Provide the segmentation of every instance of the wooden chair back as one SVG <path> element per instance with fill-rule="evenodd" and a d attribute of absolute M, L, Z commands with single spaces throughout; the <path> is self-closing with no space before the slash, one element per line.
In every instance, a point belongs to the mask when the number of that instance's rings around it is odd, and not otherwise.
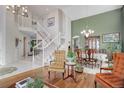
<path fill-rule="evenodd" d="M 95 52 L 96 54 L 96 50 L 94 49 L 89 49 L 85 51 L 86 58 L 89 58 L 89 60 L 93 59 L 94 57 Z"/>

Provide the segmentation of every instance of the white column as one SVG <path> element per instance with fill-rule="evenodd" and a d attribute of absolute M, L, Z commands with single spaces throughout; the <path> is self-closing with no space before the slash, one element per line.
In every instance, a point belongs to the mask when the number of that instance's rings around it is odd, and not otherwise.
<path fill-rule="evenodd" d="M 43 40 L 42 46 L 43 52 L 43 67 L 45 63 L 45 52 L 44 45 L 45 41 Z"/>

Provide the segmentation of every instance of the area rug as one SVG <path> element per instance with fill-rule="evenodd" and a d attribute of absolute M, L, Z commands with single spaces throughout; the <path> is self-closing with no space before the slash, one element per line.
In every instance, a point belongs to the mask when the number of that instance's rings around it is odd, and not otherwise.
<path fill-rule="evenodd" d="M 93 69 L 88 67 L 84 67 L 84 72 L 83 70 L 84 73 L 93 74 L 100 73 L 100 68 L 93 68 Z"/>
<path fill-rule="evenodd" d="M 88 67 L 84 66 L 83 69 L 84 67 L 84 72 L 83 70 L 84 73 L 93 74 L 100 73 L 100 68 L 96 67 L 92 68 L 93 67 Z M 103 62 L 102 67 L 108 67 L 108 64 L 104 63 Z M 107 72 L 109 72 L 111 71 L 107 71 Z M 102 71 L 105 72 L 106 72 L 106 71 Z"/>
<path fill-rule="evenodd" d="M 17 70 L 17 68 L 15 67 L 1 67 L 0 70 L 0 76 L 10 73 L 11 73 Z"/>

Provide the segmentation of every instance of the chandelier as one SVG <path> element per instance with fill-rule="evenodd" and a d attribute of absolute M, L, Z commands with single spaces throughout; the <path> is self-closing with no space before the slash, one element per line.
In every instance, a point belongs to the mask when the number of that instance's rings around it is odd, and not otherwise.
<path fill-rule="evenodd" d="M 94 30 L 90 29 L 88 26 L 88 21 L 85 23 L 87 24 L 85 29 L 82 31 L 81 30 L 81 34 L 85 34 L 83 35 L 87 38 L 92 34 L 94 33 Z M 89 15 L 88 10 L 89 12 L 89 6 L 87 6 L 86 13 L 87 18 Z"/>
<path fill-rule="evenodd" d="M 7 5 L 6 8 L 7 10 L 12 12 L 13 14 L 20 15 L 27 17 L 28 17 L 28 11 L 27 7 L 19 5 Z"/>
<path fill-rule="evenodd" d="M 83 35 L 87 38 L 92 34 L 94 33 L 94 30 L 88 29 L 88 26 L 85 27 L 87 28 L 82 31 L 81 30 L 81 34 L 85 34 Z"/>

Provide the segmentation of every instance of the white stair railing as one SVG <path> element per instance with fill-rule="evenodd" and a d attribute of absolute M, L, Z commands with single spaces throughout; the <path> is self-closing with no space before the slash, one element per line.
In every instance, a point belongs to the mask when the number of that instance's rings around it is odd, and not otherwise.
<path fill-rule="evenodd" d="M 60 36 L 60 33 L 58 33 L 58 35 L 47 44 L 44 48 L 46 48 L 57 39 L 58 40 Z M 60 41 L 56 42 L 59 43 L 59 42 Z"/>
<path fill-rule="evenodd" d="M 33 64 L 35 60 L 35 49 L 37 49 L 39 46 L 42 46 L 41 49 L 42 50 L 41 53 L 42 53 L 42 62 L 43 62 L 43 67 L 46 61 L 46 62 L 48 57 L 49 57 L 49 55 L 51 55 L 53 53 L 53 51 L 55 51 L 56 49 L 58 49 L 59 46 L 60 33 L 58 33 L 58 35 L 54 38 L 50 42 L 46 44 L 46 41 L 44 40 L 37 44 L 33 49 Z M 54 43 L 57 43 L 57 44 Z M 58 45 L 57 44 L 58 44 Z M 53 47 L 53 48 L 52 48 Z"/>
<path fill-rule="evenodd" d="M 48 42 L 52 39 L 49 39 L 49 36 L 46 35 L 45 37 L 43 33 L 40 32 L 42 31 L 37 31 L 38 35 L 41 37 L 42 41 L 43 39 L 47 42 Z"/>
<path fill-rule="evenodd" d="M 33 17 L 28 16 L 30 17 L 26 17 L 19 15 L 18 16 L 18 20 L 17 24 L 18 22 L 18 26 L 20 29 L 24 29 L 24 31 L 27 27 L 30 31 L 32 28 L 32 31 L 36 31 L 36 33 L 38 33 L 41 37 L 48 41 L 52 40 L 51 39 L 51 34 L 48 32 L 51 32 L 37 21 L 33 19 L 31 18 Z M 47 38 L 48 39 L 46 39 L 46 38 Z"/>
<path fill-rule="evenodd" d="M 37 23 L 37 27 L 42 31 L 44 31 L 49 37 L 50 35 L 50 33 L 48 33 L 48 29 L 42 25 L 38 22 Z M 41 29 L 42 29 L 43 30 L 41 30 Z"/>
<path fill-rule="evenodd" d="M 19 15 L 18 16 L 18 25 L 19 29 L 25 31 L 26 30 L 30 30 L 34 31 L 39 35 L 40 35 L 41 38 L 45 40 L 47 41 L 45 42 L 48 42 L 52 39 L 50 38 L 51 36 L 49 32 L 48 29 L 43 26 L 37 21 L 33 19 L 29 16 L 30 17 L 26 17 Z M 39 40 L 41 40 L 40 38 Z M 38 42 L 38 39 L 37 40 Z"/>
<path fill-rule="evenodd" d="M 50 34 L 48 29 L 43 26 L 38 22 L 37 23 L 36 28 L 39 35 L 48 42 L 52 39 L 51 36 L 51 34 Z"/>
<path fill-rule="evenodd" d="M 58 33 L 54 39 L 52 39 L 49 43 L 44 46 L 43 47 L 43 64 L 48 63 L 48 60 L 47 60 L 49 56 L 53 54 L 54 51 L 58 49 L 59 45 L 60 33 Z"/>
<path fill-rule="evenodd" d="M 34 63 L 35 55 L 35 50 L 40 48 L 42 51 L 44 46 L 45 46 L 46 42 L 45 41 L 47 40 L 42 39 L 42 41 L 38 43 L 38 44 L 33 47 L 33 59 L 32 59 Z"/>
<path fill-rule="evenodd" d="M 18 26 L 24 28 L 30 28 L 34 30 L 35 32 L 36 30 L 37 35 L 38 33 L 41 38 L 40 40 L 42 40 L 41 42 L 37 43 L 38 44 L 34 47 L 33 48 L 33 57 L 32 59 L 34 64 L 35 60 L 35 56 L 40 55 L 34 52 L 37 52 L 38 49 L 43 50 L 39 52 L 41 53 L 39 54 L 42 54 L 43 59 L 42 57 L 43 64 L 43 66 L 46 60 L 48 55 L 49 57 L 50 53 L 51 55 L 52 53 L 56 48 L 57 50 L 60 45 L 60 33 L 59 33 L 53 38 L 51 34 L 49 33 L 50 31 L 38 22 L 36 21 L 36 24 L 32 24 L 33 22 L 33 21 L 35 22 L 31 17 L 25 17 L 19 16 L 18 19 Z M 52 47 L 54 48 L 51 48 Z M 49 50 L 51 51 L 48 51 Z"/>
<path fill-rule="evenodd" d="M 43 41 L 42 41 L 39 43 L 34 47 L 33 48 L 33 57 L 32 61 L 34 65 L 35 63 L 35 56 L 37 56 L 37 55 L 36 51 L 37 53 L 36 49 L 40 46 L 42 46 L 41 49 L 42 51 L 43 49 Z"/>

